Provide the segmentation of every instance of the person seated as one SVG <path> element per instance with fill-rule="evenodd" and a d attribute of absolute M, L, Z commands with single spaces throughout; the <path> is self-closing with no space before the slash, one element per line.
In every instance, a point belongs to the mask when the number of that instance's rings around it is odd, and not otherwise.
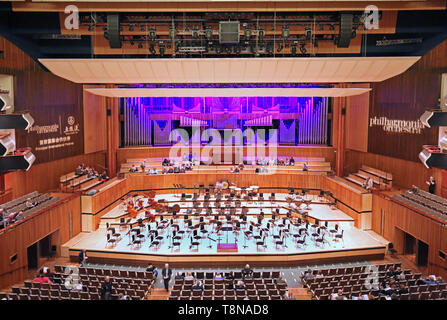
<path fill-rule="evenodd" d="M 396 284 L 394 282 L 393 285 L 392 283 L 388 289 L 383 291 L 383 294 L 387 296 L 390 296 L 394 294 L 399 294 L 399 290 L 396 288 Z"/>
<path fill-rule="evenodd" d="M 31 198 L 27 198 L 25 204 L 26 208 L 28 208 L 28 209 L 32 208 L 38 204 L 36 203 L 31 201 Z"/>
<path fill-rule="evenodd" d="M 241 270 L 242 276 L 244 279 L 247 278 L 251 278 L 253 273 L 253 271 L 250 267 L 249 264 L 246 264 L 244 268 Z"/>
<path fill-rule="evenodd" d="M 439 276 L 436 278 L 436 283 L 439 284 L 443 284 L 446 282 L 441 278 L 443 277 Z"/>
<path fill-rule="evenodd" d="M 336 294 L 333 294 L 332 299 L 333 300 L 347 300 L 347 298 L 343 295 L 343 291 L 340 289 L 339 289 Z"/>
<path fill-rule="evenodd" d="M 37 277 L 33 279 L 33 282 L 45 283 L 52 284 L 52 282 L 44 273 L 40 273 L 40 274 L 36 276 Z"/>
<path fill-rule="evenodd" d="M 235 289 L 234 282 L 235 281 L 233 281 L 229 282 L 226 286 L 226 290 L 233 290 Z"/>
<path fill-rule="evenodd" d="M 225 277 L 225 279 L 230 280 L 234 280 L 234 274 L 231 270 L 231 272 L 227 273 Z"/>
<path fill-rule="evenodd" d="M 242 161 L 239 165 L 239 170 L 243 170 L 245 167 Z"/>
<path fill-rule="evenodd" d="M 276 284 L 279 285 L 283 285 L 287 286 L 287 284 L 285 280 L 284 280 L 282 275 L 281 274 L 277 280 L 276 279 Z"/>
<path fill-rule="evenodd" d="M 314 279 L 314 275 L 311 269 L 306 270 L 302 276 L 302 278 L 304 281 L 308 281 Z"/>
<path fill-rule="evenodd" d="M 202 290 L 203 292 L 203 288 L 204 289 L 201 281 L 196 281 L 191 288 L 191 290 Z"/>
<path fill-rule="evenodd" d="M 184 277 L 182 273 L 181 272 L 177 272 L 176 277 L 175 275 L 175 280 L 184 280 Z"/>
<path fill-rule="evenodd" d="M 246 287 L 243 281 L 241 280 L 239 280 L 236 285 L 235 288 L 236 290 L 240 289 L 238 290 L 245 290 L 246 288 Z"/>
<path fill-rule="evenodd" d="M 79 176 L 83 175 L 83 170 L 81 165 L 79 165 L 75 170 L 75 175 Z"/>
<path fill-rule="evenodd" d="M 308 165 L 306 161 L 303 165 L 302 171 L 303 170 L 304 171 L 308 171 L 309 167 L 308 169 Z"/>
<path fill-rule="evenodd" d="M 165 158 L 164 160 L 163 158 L 162 165 L 163 166 L 169 166 L 169 160 Z"/>
<path fill-rule="evenodd" d="M 195 279 L 191 272 L 188 272 L 186 276 L 185 275 L 184 280 L 193 280 Z"/>
<path fill-rule="evenodd" d="M 186 166 L 182 165 L 179 170 L 179 173 L 185 173 L 186 172 L 185 167 Z"/>
<path fill-rule="evenodd" d="M 174 169 L 174 173 L 180 173 L 180 168 L 177 166 L 175 166 Z"/>
<path fill-rule="evenodd" d="M 146 269 L 146 272 L 152 272 L 154 277 L 157 277 L 158 275 L 158 271 L 155 266 L 151 263 L 149 263 Z"/>
<path fill-rule="evenodd" d="M 437 284 L 436 280 L 436 276 L 432 275 L 431 275 L 426 278 L 427 279 L 422 279 L 421 282 L 423 284 L 431 285 L 432 284 Z"/>
<path fill-rule="evenodd" d="M 108 180 L 109 180 L 109 178 L 106 172 L 107 171 L 103 171 L 103 173 L 99 176 L 101 177 L 99 177 L 102 182 L 104 182 Z"/>
<path fill-rule="evenodd" d="M 221 274 L 222 273 L 216 273 L 215 278 L 214 276 L 214 280 L 223 280 L 223 278 Z"/>
<path fill-rule="evenodd" d="M 12 224 L 16 222 L 20 218 L 23 216 L 23 211 L 21 211 L 14 213 L 10 213 L 8 216 L 8 224 Z"/>
<path fill-rule="evenodd" d="M 171 167 L 170 166 L 167 173 L 174 173 L 174 169 Z"/>
<path fill-rule="evenodd" d="M 400 283 L 398 292 L 399 296 L 401 294 L 408 294 L 409 292 L 408 288 L 406 287 L 404 283 Z"/>
<path fill-rule="evenodd" d="M 132 165 L 130 169 L 129 168 L 129 172 L 133 173 L 138 171 L 137 170 L 137 169 L 135 165 Z"/>
<path fill-rule="evenodd" d="M 49 267 L 43 267 L 42 272 L 43 270 L 44 277 L 46 277 L 51 281 L 49 282 L 54 283 L 54 275 L 51 271 Z"/>
<path fill-rule="evenodd" d="M 292 156 L 289 161 L 290 166 L 294 166 L 295 162 L 294 158 L 292 157 L 294 156 Z"/>
<path fill-rule="evenodd" d="M 162 174 L 167 174 L 167 169 L 165 168 L 162 169 Z"/>

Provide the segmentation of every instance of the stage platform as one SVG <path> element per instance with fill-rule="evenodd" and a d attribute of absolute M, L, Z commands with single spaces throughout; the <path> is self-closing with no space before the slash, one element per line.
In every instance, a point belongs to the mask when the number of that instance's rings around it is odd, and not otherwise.
<path fill-rule="evenodd" d="M 277 246 L 272 235 L 278 233 L 279 229 L 275 227 L 265 239 L 266 247 L 257 246 L 256 239 L 246 237 L 243 232 L 250 228 L 243 229 L 238 233 L 231 231 L 222 231 L 219 235 L 215 233 L 212 223 L 206 226 L 207 231 L 206 236 L 199 240 L 199 246 L 190 247 L 191 239 L 190 235 L 186 232 L 179 247 L 171 248 L 172 240 L 169 227 L 159 234 L 164 237 L 160 245 L 149 247 L 150 241 L 146 235 L 141 247 L 129 245 L 130 239 L 126 234 L 126 230 L 119 231 L 122 235 L 122 239 L 114 246 L 107 246 L 105 226 L 105 221 L 115 222 L 125 215 L 124 211 L 118 204 L 102 217 L 101 228 L 96 231 L 86 234 L 67 244 L 67 252 L 74 261 L 81 249 L 86 249 L 91 263 L 116 263 L 142 265 L 151 262 L 160 265 L 167 262 L 176 267 L 197 266 L 241 266 L 247 263 L 259 266 L 288 265 L 298 265 L 302 264 L 380 259 L 385 255 L 387 243 L 382 241 L 368 233 L 354 227 L 353 219 L 338 209 L 332 210 L 329 205 L 321 204 L 311 204 L 309 214 L 321 221 L 328 221 L 328 229 L 333 229 L 336 223 L 344 231 L 343 240 L 336 241 L 329 233 L 322 245 L 315 242 L 310 234 L 306 239 L 306 243 L 303 247 L 296 243 L 293 236 L 284 237 L 285 246 Z M 252 215 L 248 217 L 248 226 L 261 209 L 250 208 Z M 180 197 L 173 195 L 159 195 L 168 201 L 178 201 Z M 271 211 L 265 208 L 261 208 L 266 213 L 265 225 L 268 221 Z M 182 227 L 183 217 L 180 213 L 176 222 Z M 191 216 L 194 225 L 199 222 L 200 216 Z M 291 235 L 298 232 L 291 224 L 289 228 Z M 285 215 L 287 210 L 282 208 L 280 213 Z M 189 202 L 179 203 L 183 206 L 187 206 Z M 232 250 L 217 250 L 226 247 Z M 278 199 L 282 199 L 284 195 L 278 195 Z M 152 223 L 152 229 L 156 227 L 156 223 Z"/>

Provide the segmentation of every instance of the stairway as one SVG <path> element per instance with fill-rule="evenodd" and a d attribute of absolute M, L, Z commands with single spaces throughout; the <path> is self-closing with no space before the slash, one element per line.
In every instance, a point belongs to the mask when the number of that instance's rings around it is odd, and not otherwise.
<path fill-rule="evenodd" d="M 151 291 L 150 295 L 149 295 L 145 298 L 148 300 L 168 300 L 169 294 L 169 292 L 166 292 L 165 289 L 161 288 L 153 288 Z"/>

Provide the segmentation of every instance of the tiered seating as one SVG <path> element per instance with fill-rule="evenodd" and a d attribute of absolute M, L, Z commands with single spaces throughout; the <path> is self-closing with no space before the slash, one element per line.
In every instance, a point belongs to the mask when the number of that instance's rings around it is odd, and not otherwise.
<path fill-rule="evenodd" d="M 25 195 L 21 197 L 1 205 L 0 207 L 6 209 L 9 213 L 22 211 L 23 215 L 17 217 L 17 221 L 18 221 L 27 217 L 54 204 L 60 200 L 60 197 L 53 197 L 49 194 L 41 194 L 36 191 Z M 31 208 L 26 208 L 26 201 L 29 197 L 33 203 L 37 203 L 37 205 Z M 8 214 L 4 214 L 4 218 L 7 218 Z"/>
<path fill-rule="evenodd" d="M 0 299 L 4 298 L 16 300 L 99 300 L 101 285 L 106 275 L 111 277 L 113 289 L 112 294 L 112 299 L 117 299 L 120 294 L 127 295 L 133 300 L 144 300 L 151 290 L 155 282 L 153 273 L 149 272 L 94 268 L 79 268 L 79 276 L 73 273 L 69 274 L 65 274 L 63 266 L 56 266 L 54 276 L 56 284 L 43 284 L 30 281 L 25 281 L 23 287 L 12 287 L 11 293 L 0 293 Z M 79 283 L 80 287 L 78 288 L 74 285 L 67 288 L 64 283 L 68 276 L 72 277 L 71 283 Z"/>
<path fill-rule="evenodd" d="M 64 175 L 60 177 L 60 189 L 67 191 L 77 191 L 86 192 L 95 187 L 104 183 L 102 180 L 94 176 L 89 177 L 89 176 L 85 174 L 81 175 L 77 175 L 74 171 Z"/>
<path fill-rule="evenodd" d="M 422 190 L 418 190 L 417 193 L 412 192 L 408 191 L 400 195 L 393 195 L 393 198 L 416 209 L 434 216 L 444 221 L 447 221 L 447 200 L 441 197 L 434 195 Z"/>
<path fill-rule="evenodd" d="M 294 166 L 276 166 L 275 168 L 280 172 L 284 170 L 291 170 L 302 171 L 304 163 L 307 163 L 309 172 L 331 172 L 331 167 L 330 162 L 326 162 L 324 158 L 309 158 L 302 157 L 294 159 L 295 163 Z M 143 162 L 145 166 L 145 170 L 151 169 L 155 169 L 160 173 L 163 168 L 162 163 L 163 159 L 159 158 L 143 158 L 141 159 L 127 159 L 126 162 L 121 164 L 120 173 L 125 174 L 129 173 L 130 168 L 134 165 L 136 169 L 136 173 L 144 173 L 141 166 Z M 198 161 L 195 161 L 194 172 L 207 171 L 212 170 L 217 171 L 228 172 L 233 165 L 221 166 L 215 166 L 199 165 Z M 246 164 L 244 170 L 246 172 L 250 172 L 254 171 L 261 166 L 255 164 L 255 160 L 246 158 L 244 160 Z M 278 157 L 278 160 L 285 160 L 287 157 Z"/>
<path fill-rule="evenodd" d="M 205 290 L 190 290 L 193 284 L 193 280 L 175 280 L 174 286 L 170 293 L 169 300 L 242 300 L 246 299 L 253 300 L 281 300 L 287 290 L 287 286 L 284 284 L 276 283 L 280 275 L 279 271 L 271 271 L 258 272 L 254 271 L 253 278 L 243 280 L 246 289 L 227 289 L 228 284 L 242 280 L 242 272 L 234 272 L 234 281 L 228 279 L 218 280 L 214 280 L 215 272 L 195 272 L 195 279 L 202 281 Z M 227 274 L 220 273 L 225 276 Z"/>
<path fill-rule="evenodd" d="M 372 283 L 371 270 L 366 266 L 361 266 L 344 268 L 318 269 L 313 270 L 314 278 L 310 280 L 303 280 L 303 285 L 309 289 L 315 299 L 322 300 L 330 300 L 332 294 L 337 293 L 340 288 L 348 299 L 362 295 L 366 295 L 370 294 L 377 298 L 379 297 L 380 289 L 376 286 L 367 286 L 366 283 Z M 403 271 L 406 279 L 396 283 L 403 284 L 409 289 L 409 294 L 400 294 L 399 300 L 412 300 L 447 299 L 447 295 L 446 284 L 432 285 L 419 284 L 418 280 L 422 277 L 420 273 L 414 273 L 409 269 Z M 401 266 L 401 263 L 392 263 L 386 264 L 375 265 L 378 269 L 378 280 L 377 284 L 382 282 L 386 277 L 386 271 L 392 266 L 396 268 Z"/>
<path fill-rule="evenodd" d="M 392 186 L 392 174 L 364 165 L 362 165 L 358 172 L 349 174 L 346 178 L 347 180 L 360 186 L 364 186 L 363 185 L 367 178 L 371 178 L 374 184 L 374 188 L 386 189 L 390 189 Z"/>

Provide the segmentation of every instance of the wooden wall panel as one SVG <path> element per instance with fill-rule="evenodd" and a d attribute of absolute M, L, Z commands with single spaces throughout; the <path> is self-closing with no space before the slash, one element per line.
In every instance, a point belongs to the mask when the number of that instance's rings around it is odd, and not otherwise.
<path fill-rule="evenodd" d="M 59 231 L 59 243 L 53 243 L 59 246 L 80 232 L 81 228 L 81 215 L 80 198 L 77 194 L 67 198 L 60 204 L 46 211 L 29 218 L 30 219 L 5 230 L 0 233 L 0 243 L 2 248 L 0 251 L 0 288 L 22 281 L 27 277 L 27 247 L 35 243 L 53 232 Z M 13 263 L 10 262 L 10 258 L 17 253 L 17 260 Z M 70 212 L 72 219 L 72 223 L 70 223 Z M 72 224 L 72 230 L 69 229 Z"/>
<path fill-rule="evenodd" d="M 370 119 L 376 117 L 386 117 L 391 120 L 406 120 L 417 121 L 426 109 L 436 107 L 440 97 L 441 79 L 441 73 L 447 69 L 447 41 L 444 41 L 424 56 L 414 65 L 404 73 L 382 82 L 372 84 L 371 105 L 369 115 Z M 438 128 L 423 128 L 420 134 L 400 133 L 386 133 L 381 126 L 369 126 L 368 152 L 419 162 L 418 155 L 424 144 L 437 144 L 438 138 Z"/>
<path fill-rule="evenodd" d="M 6 187 L 12 189 L 14 199 L 20 196 L 36 190 L 40 192 L 46 192 L 50 190 L 56 190 L 59 186 L 60 177 L 66 173 L 73 172 L 80 163 L 84 163 L 88 166 L 92 166 L 99 170 L 105 166 L 105 152 L 99 152 L 95 153 L 82 155 L 72 157 L 39 164 L 32 166 L 29 171 L 17 171 L 6 174 L 5 177 Z"/>
<path fill-rule="evenodd" d="M 86 88 L 96 88 L 101 86 L 83 85 L 83 109 L 84 131 L 84 152 L 85 154 L 101 151 L 105 151 L 107 147 L 106 143 L 107 139 L 106 120 L 106 107 L 105 98 L 103 97 L 92 94 L 85 91 Z"/>
<path fill-rule="evenodd" d="M 359 95 L 346 98 L 347 102 L 346 113 L 346 148 L 363 152 L 367 152 L 368 144 L 368 125 L 369 103 L 369 99 L 370 93 L 366 93 Z M 355 84 L 355 87 L 362 88 L 369 88 L 370 84 Z M 354 85 L 350 86 L 354 88 Z"/>
<path fill-rule="evenodd" d="M 446 243 L 447 235 L 447 230 L 446 226 L 424 216 L 408 208 L 393 202 L 387 197 L 382 194 L 373 194 L 373 201 L 372 229 L 394 244 L 398 252 L 403 252 L 403 242 L 401 238 L 403 234 L 401 231 L 408 233 L 429 245 L 429 258 L 428 273 L 439 275 L 446 278 L 447 274 L 447 261 L 443 260 L 439 257 L 439 250 L 446 252 L 447 247 Z M 382 221 L 382 211 L 384 214 L 384 218 Z"/>
<path fill-rule="evenodd" d="M 357 172 L 362 164 L 393 174 L 393 186 L 400 187 L 408 189 L 415 185 L 424 190 L 428 191 L 428 187 L 425 182 L 427 181 L 430 175 L 433 175 L 437 182 L 436 194 L 441 195 L 442 174 L 442 170 L 436 168 L 428 169 L 420 162 L 416 162 L 389 157 L 378 154 L 366 153 L 350 150 L 346 151 L 346 157 L 344 174 L 348 176 L 348 173 Z"/>

